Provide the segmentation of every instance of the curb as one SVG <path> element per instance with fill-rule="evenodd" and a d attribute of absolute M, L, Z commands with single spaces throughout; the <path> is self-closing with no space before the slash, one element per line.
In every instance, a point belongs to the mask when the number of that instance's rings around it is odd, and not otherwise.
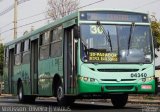
<path fill-rule="evenodd" d="M 128 103 L 132 103 L 136 104 L 140 103 L 138 104 L 156 104 L 160 105 L 160 101 L 156 100 L 151 101 L 145 100 L 147 101 L 143 100 L 139 100 L 141 101 L 135 100 L 129 100 Z"/>
<path fill-rule="evenodd" d="M 10 94 L 1 94 L 0 97 L 0 99 L 7 99 L 11 98 L 12 99 L 16 99 L 17 97 L 18 96 L 14 96 Z"/>

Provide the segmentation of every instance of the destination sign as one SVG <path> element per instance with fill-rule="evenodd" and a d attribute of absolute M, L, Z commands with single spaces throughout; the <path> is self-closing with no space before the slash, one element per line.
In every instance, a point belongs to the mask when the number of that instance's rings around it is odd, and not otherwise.
<path fill-rule="evenodd" d="M 123 22 L 148 22 L 148 18 L 146 14 L 135 13 L 131 12 L 124 12 L 116 11 L 118 12 L 114 11 L 92 11 L 86 12 L 84 11 L 80 13 L 80 18 L 81 20 L 96 21 L 112 21 L 116 22 L 114 21 Z"/>
<path fill-rule="evenodd" d="M 117 62 L 118 60 L 117 54 L 115 53 L 110 53 L 96 52 L 89 52 L 89 61 L 98 61 L 111 62 Z"/>

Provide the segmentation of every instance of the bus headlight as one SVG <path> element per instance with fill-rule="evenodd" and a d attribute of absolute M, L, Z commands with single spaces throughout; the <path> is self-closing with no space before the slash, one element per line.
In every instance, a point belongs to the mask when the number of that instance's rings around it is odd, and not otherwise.
<path fill-rule="evenodd" d="M 85 81 L 88 81 L 89 78 L 87 77 L 83 77 L 84 82 Z"/>
<path fill-rule="evenodd" d="M 89 82 L 95 82 L 96 80 L 97 79 L 87 77 L 79 76 L 79 78 L 77 79 L 82 80 L 86 82 L 88 81 Z"/>
<path fill-rule="evenodd" d="M 142 81 L 145 82 L 151 81 L 155 78 L 153 77 L 148 77 L 146 78 L 142 78 Z"/>

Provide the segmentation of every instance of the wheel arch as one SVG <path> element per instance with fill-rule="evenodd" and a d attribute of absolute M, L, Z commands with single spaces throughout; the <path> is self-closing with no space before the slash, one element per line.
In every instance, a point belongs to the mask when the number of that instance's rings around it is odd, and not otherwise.
<path fill-rule="evenodd" d="M 62 84 L 62 80 L 60 75 L 59 74 L 55 74 L 53 78 L 52 87 L 53 89 L 52 90 L 53 96 L 56 96 L 56 92 L 58 85 L 58 84 Z"/>

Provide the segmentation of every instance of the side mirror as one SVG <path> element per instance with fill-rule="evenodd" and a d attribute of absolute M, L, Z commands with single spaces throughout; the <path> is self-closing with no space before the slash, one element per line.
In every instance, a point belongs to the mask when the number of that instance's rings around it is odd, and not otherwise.
<path fill-rule="evenodd" d="M 76 26 L 74 26 L 74 38 L 77 39 L 79 38 L 79 28 L 76 24 Z"/>

